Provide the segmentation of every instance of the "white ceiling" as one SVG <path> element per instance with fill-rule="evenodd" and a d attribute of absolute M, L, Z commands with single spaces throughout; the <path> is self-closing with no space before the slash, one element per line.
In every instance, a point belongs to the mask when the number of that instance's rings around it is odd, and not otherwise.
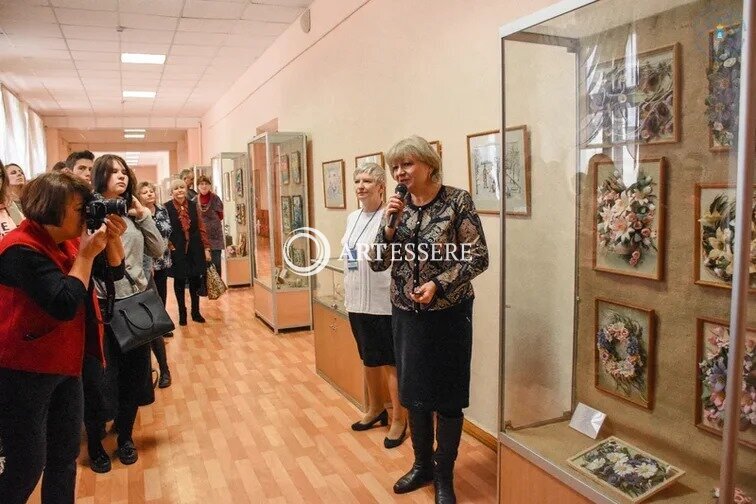
<path fill-rule="evenodd" d="M 303 11 L 314 0 L 0 0 L 0 80 L 43 116 L 200 117 Z M 120 62 L 120 52 L 167 54 L 166 65 L 124 64 Z M 156 99 L 122 99 L 122 90 L 157 91 Z"/>
<path fill-rule="evenodd" d="M 62 139 L 68 143 L 79 144 L 136 143 L 134 144 L 153 143 L 172 143 L 186 140 L 186 130 L 182 129 L 170 129 L 148 128 L 144 139 L 138 139 L 130 140 L 123 137 L 124 133 L 123 129 L 92 129 L 86 130 L 82 129 L 60 128 L 59 133 Z"/>

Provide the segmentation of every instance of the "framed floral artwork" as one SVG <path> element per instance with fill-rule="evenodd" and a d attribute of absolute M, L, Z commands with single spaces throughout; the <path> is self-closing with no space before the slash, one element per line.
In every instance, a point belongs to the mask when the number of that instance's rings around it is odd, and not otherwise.
<path fill-rule="evenodd" d="M 586 71 L 587 77 L 584 87 L 587 91 L 585 116 L 582 120 L 581 143 L 584 148 L 595 147 L 606 147 L 619 144 L 635 143 L 654 144 L 680 142 L 680 98 L 679 43 L 639 54 L 631 61 L 623 57 L 598 64 Z"/>
<path fill-rule="evenodd" d="M 742 29 L 740 23 L 710 31 L 708 43 L 709 51 L 709 61 L 707 70 L 708 88 L 708 95 L 705 100 L 706 108 L 706 115 L 709 128 L 709 143 L 711 151 L 726 151 L 730 149 L 737 134 L 740 85 Z"/>
<path fill-rule="evenodd" d="M 595 345 L 594 349 L 595 383 L 596 388 L 643 408 L 653 409 L 655 346 L 655 317 L 654 310 L 597 298 L 595 302 Z"/>
<path fill-rule="evenodd" d="M 344 176 L 345 164 L 343 159 L 329 161 L 322 163 L 323 179 L 323 184 L 325 207 L 333 209 L 342 209 L 346 208 L 345 191 L 345 181 Z"/>
<path fill-rule="evenodd" d="M 480 213 L 499 214 L 501 195 L 501 135 L 499 130 L 494 130 L 467 135 L 468 175 L 471 195 L 477 211 Z"/>
<path fill-rule="evenodd" d="M 301 157 L 299 151 L 293 151 L 289 156 L 289 166 L 291 177 L 292 182 L 295 184 L 301 184 L 302 180 L 301 163 Z"/>
<path fill-rule="evenodd" d="M 589 478 L 602 486 L 610 489 L 634 503 L 642 502 L 673 483 L 686 473 L 682 470 L 612 435 L 568 459 L 568 464 Z"/>
<path fill-rule="evenodd" d="M 292 230 L 292 201 L 290 196 L 281 196 L 281 215 L 282 231 L 284 236 L 288 235 Z"/>
<path fill-rule="evenodd" d="M 729 348 L 729 325 L 727 321 L 705 318 L 697 318 L 696 396 L 695 423 L 701 429 L 721 436 L 723 431 Z M 756 376 L 752 373 L 756 368 L 756 329 L 748 328 L 745 333 L 746 345 L 743 366 L 743 390 L 740 399 L 741 407 L 739 421 L 739 443 L 756 449 Z"/>
<path fill-rule="evenodd" d="M 666 205 L 665 178 L 666 158 L 642 160 L 624 169 L 617 168 L 612 161 L 598 161 L 594 163 L 593 178 L 594 214 L 593 266 L 594 270 L 658 280 L 662 280 L 664 271 L 665 211 Z"/>
<path fill-rule="evenodd" d="M 694 263 L 694 280 L 696 284 L 724 288 L 732 288 L 735 215 L 736 207 L 735 195 L 736 191 L 735 186 L 725 183 L 696 184 L 695 204 Z M 749 272 L 749 291 L 756 292 L 756 248 L 752 245 Z M 754 245 L 756 238 L 756 186 L 754 186 L 751 220 L 751 241 Z"/>
<path fill-rule="evenodd" d="M 280 174 L 281 185 L 288 185 L 290 182 L 289 159 L 289 156 L 285 154 L 278 157 L 278 166 Z"/>

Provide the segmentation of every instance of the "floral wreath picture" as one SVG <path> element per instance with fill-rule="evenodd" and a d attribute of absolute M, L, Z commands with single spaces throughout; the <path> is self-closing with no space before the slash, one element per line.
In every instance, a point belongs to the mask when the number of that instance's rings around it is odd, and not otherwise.
<path fill-rule="evenodd" d="M 626 180 L 621 171 L 610 161 L 595 162 L 594 175 L 595 217 L 593 266 L 595 270 L 659 280 L 663 277 L 663 255 L 664 231 L 665 158 L 639 161 L 630 180 Z"/>
<path fill-rule="evenodd" d="M 727 184 L 697 184 L 696 189 L 696 274 L 695 283 L 726 288 L 731 288 L 734 270 L 735 223 L 736 209 L 735 188 Z M 749 284 L 752 291 L 756 284 L 756 198 L 752 206 L 751 231 L 751 255 L 749 269 Z"/>
<path fill-rule="evenodd" d="M 696 386 L 697 390 L 696 426 L 704 430 L 721 435 L 725 418 L 726 391 L 730 336 L 728 322 L 704 318 L 697 318 L 697 361 L 698 373 Z M 746 333 L 745 353 L 743 363 L 743 383 L 739 423 L 739 442 L 756 449 L 756 330 L 748 329 Z"/>
<path fill-rule="evenodd" d="M 653 351 L 654 333 L 653 329 L 654 311 L 626 305 L 602 299 L 596 299 L 596 332 L 595 363 L 596 367 L 595 382 L 596 387 L 642 407 L 652 409 L 652 385 L 651 381 L 653 365 Z"/>
<path fill-rule="evenodd" d="M 740 84 L 742 31 L 740 24 L 727 27 L 721 27 L 709 33 L 709 65 L 707 72 L 709 94 L 705 100 L 706 108 L 706 115 L 709 127 L 710 139 L 710 149 L 714 151 L 726 151 L 732 146 L 737 133 Z"/>

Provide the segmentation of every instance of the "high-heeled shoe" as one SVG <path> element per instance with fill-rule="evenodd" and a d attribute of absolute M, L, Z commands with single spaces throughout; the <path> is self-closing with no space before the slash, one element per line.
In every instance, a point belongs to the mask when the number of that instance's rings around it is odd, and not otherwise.
<path fill-rule="evenodd" d="M 363 431 L 368 430 L 374 427 L 376 423 L 380 423 L 381 426 L 388 426 L 388 414 L 385 408 L 380 414 L 367 423 L 356 422 L 351 425 L 351 429 L 355 431 Z"/>
<path fill-rule="evenodd" d="M 392 439 L 388 437 L 388 436 L 384 438 L 384 448 L 389 449 L 394 448 L 400 446 L 406 438 L 407 430 L 407 423 L 405 422 L 404 428 L 400 437 L 396 439 Z"/>

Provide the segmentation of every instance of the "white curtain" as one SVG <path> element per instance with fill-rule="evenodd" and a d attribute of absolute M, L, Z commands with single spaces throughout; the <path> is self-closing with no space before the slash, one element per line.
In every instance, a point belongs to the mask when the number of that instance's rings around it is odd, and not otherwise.
<path fill-rule="evenodd" d="M 44 127 L 41 118 L 23 102 L 4 87 L 0 85 L 0 93 L 2 98 L 0 102 L 0 159 L 4 164 L 15 163 L 22 167 L 27 177 L 30 178 L 46 171 L 46 151 Z"/>

